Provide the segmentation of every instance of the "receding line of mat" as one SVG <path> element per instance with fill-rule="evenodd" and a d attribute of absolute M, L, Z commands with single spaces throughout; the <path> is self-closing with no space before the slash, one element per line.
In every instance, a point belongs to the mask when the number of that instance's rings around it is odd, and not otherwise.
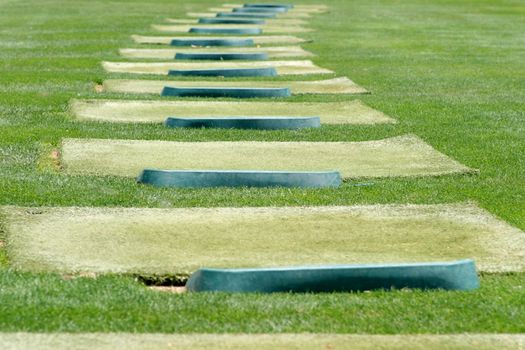
<path fill-rule="evenodd" d="M 60 207 L 52 208 L 0 207 L 4 220 L 7 252 L 14 269 L 37 272 L 48 271 L 67 273 L 80 271 L 180 275 L 187 275 L 202 267 L 217 268 L 254 268 L 279 266 L 396 263 L 407 263 L 425 261 L 446 261 L 468 258 L 474 259 L 480 272 L 508 272 L 525 270 L 525 233 L 472 204 L 440 204 L 436 205 L 371 205 L 339 207 L 192 208 L 126 208 Z"/>
<path fill-rule="evenodd" d="M 223 32 L 226 34 L 258 34 L 265 33 L 263 34 L 284 33 L 302 33 L 311 32 L 313 29 L 296 26 L 268 25 L 231 24 L 216 25 L 214 26 L 203 24 L 197 24 L 193 25 L 152 25 L 152 29 L 163 32 L 186 33 L 205 33 L 210 34 L 214 31 L 227 30 L 234 31 L 232 32 Z M 235 33 L 234 30 L 244 30 L 244 32 Z M 249 32 L 254 30 L 256 32 Z"/>
<path fill-rule="evenodd" d="M 203 268 L 192 274 L 186 285 L 187 290 L 191 292 L 255 292 L 260 293 L 291 292 L 302 293 L 366 291 L 381 289 L 389 290 L 393 288 L 397 289 L 412 288 L 422 289 L 471 290 L 479 288 L 479 283 L 474 260 L 458 260 L 451 262 L 427 262 L 404 264 L 346 265 L 324 266 L 310 266 L 246 269 L 217 269 Z"/>
<path fill-rule="evenodd" d="M 113 80 L 106 80 L 103 84 L 103 90 L 110 92 L 133 93 L 147 93 L 160 95 L 161 91 L 166 87 L 174 87 L 178 88 L 191 87 L 214 88 L 251 88 L 255 87 L 260 88 L 290 88 L 292 94 L 360 94 L 367 93 L 367 90 L 359 86 L 349 79 L 345 77 L 331 79 L 318 81 L 217 81 L 199 81 L 147 80 L 123 80 L 119 79 Z"/>
<path fill-rule="evenodd" d="M 259 117 L 280 116 L 294 116 L 298 115 L 319 116 L 321 124 L 362 124 L 395 123 L 396 120 L 372 108 L 357 100 L 337 102 L 303 102 L 299 103 L 287 102 L 273 102 L 191 101 L 158 101 L 104 100 L 74 100 L 71 104 L 71 109 L 75 117 L 81 120 L 90 120 L 114 122 L 153 123 L 163 123 L 167 117 L 194 118 L 215 118 L 251 116 L 255 118 Z"/>
<path fill-rule="evenodd" d="M 352 350 L 383 350 L 418 349 L 435 350 L 450 349 L 473 350 L 513 350 L 520 349 L 525 341 L 525 334 L 481 334 L 465 333 L 459 334 L 405 335 L 345 334 L 311 334 L 307 333 L 293 334 L 175 334 L 143 333 L 27 333 L 19 332 L 15 333 L 0 333 L 0 348 L 7 349 L 28 349 L 51 350 L 63 349 L 74 350 L 111 350 L 122 348 L 133 350 L 145 349 L 172 350 L 175 343 L 178 350 L 239 350 L 244 349 L 265 350 L 288 349 L 316 350 L 323 349 L 347 349 L 350 345 Z"/>
<path fill-rule="evenodd" d="M 236 47 L 206 48 L 184 48 L 148 49 L 142 49 L 128 48 L 119 50 L 120 55 L 127 58 L 169 59 L 173 60 L 177 54 L 204 54 L 217 53 L 217 52 L 229 54 L 233 53 L 256 54 L 266 54 L 268 58 L 299 57 L 304 57 L 315 56 L 310 52 L 305 50 L 298 46 L 287 46 L 283 47 L 241 48 Z"/>
<path fill-rule="evenodd" d="M 283 44 L 287 45 L 308 42 L 307 40 L 291 36 L 282 36 L 274 35 L 270 36 L 236 37 L 231 36 L 225 37 L 215 37 L 209 36 L 205 37 L 199 36 L 151 36 L 131 35 L 132 39 L 137 43 L 144 44 L 159 44 L 170 45 L 175 40 L 187 41 L 192 40 L 196 40 L 196 41 L 205 39 L 208 40 L 235 40 L 244 41 L 248 39 L 252 40 L 255 45 L 268 44 Z"/>
<path fill-rule="evenodd" d="M 308 12 L 321 13 L 326 12 L 329 8 L 329 6 L 322 4 L 289 4 L 294 6 L 289 9 L 289 11 L 304 11 Z M 263 7 L 268 6 L 268 4 L 238 4 L 229 3 L 220 5 L 225 8 L 229 8 L 254 7 L 252 6 Z M 275 4 L 278 6 L 280 4 Z"/>
<path fill-rule="evenodd" d="M 298 44 L 308 42 L 308 40 L 298 38 L 294 36 L 280 35 L 263 36 L 245 37 L 215 37 L 209 36 L 205 37 L 199 36 L 152 36 L 132 35 L 131 37 L 137 44 L 153 44 L 170 45 L 175 40 L 204 40 L 202 39 L 211 40 L 244 40 L 249 39 L 253 41 L 255 45 L 274 44 L 284 44 L 288 45 L 293 44 Z"/>
<path fill-rule="evenodd" d="M 251 171 L 222 170 L 216 171 L 209 170 L 197 171 L 149 169 L 144 169 L 137 179 L 139 183 L 161 187 L 195 188 L 218 187 L 287 187 L 310 188 L 316 188 L 337 187 L 341 185 L 341 178 L 339 173 L 335 171 L 327 172 L 319 172 Z"/>
<path fill-rule="evenodd" d="M 275 21 L 293 19 L 299 19 L 303 20 L 311 18 L 311 14 L 303 12 L 304 13 L 288 14 L 284 14 L 277 16 L 274 14 L 248 14 L 244 13 L 222 12 L 187 12 L 187 16 L 191 18 L 233 18 L 254 19 L 273 20 Z"/>
<path fill-rule="evenodd" d="M 261 18 L 284 19 L 294 19 L 299 18 L 303 19 L 312 17 L 312 13 L 304 12 L 274 13 L 276 12 L 234 12 L 228 9 L 224 8 L 208 8 L 207 11 L 209 11 L 216 17 L 230 17 L 253 18 Z M 202 17 L 207 17 L 205 16 L 199 16 Z"/>
<path fill-rule="evenodd" d="M 189 19 L 181 19 L 167 18 L 165 21 L 169 23 L 178 24 L 255 24 L 275 26 L 299 26 L 308 24 L 308 20 L 296 19 L 259 19 L 239 18 L 217 17 L 207 17 L 209 18 Z"/>
<path fill-rule="evenodd" d="M 209 117 L 205 118 L 171 117 L 167 118 L 164 123 L 166 127 L 179 128 L 205 128 L 248 129 L 271 130 L 279 130 L 286 129 L 293 130 L 307 128 L 317 128 L 321 126 L 319 117 L 290 116 L 260 117 L 247 116 L 235 117 L 228 116 L 226 117 Z"/>
<path fill-rule="evenodd" d="M 64 139 L 61 152 L 62 164 L 66 173 L 74 174 L 111 175 L 135 177 L 145 168 L 180 170 L 256 170 L 279 171 L 340 171 L 343 178 L 366 178 L 408 176 L 425 176 L 472 172 L 472 170 L 439 152 L 414 135 L 405 135 L 381 140 L 357 142 L 185 142 L 159 141 L 96 139 Z"/>
<path fill-rule="evenodd" d="M 333 71 L 316 66 L 313 62 L 308 60 L 296 61 L 288 60 L 290 61 L 267 61 L 245 62 L 151 62 L 102 62 L 102 66 L 106 71 L 114 73 L 154 74 L 161 75 L 166 75 L 172 70 L 178 70 L 233 69 L 262 68 L 275 68 L 278 75 L 294 75 L 317 74 L 326 74 L 333 73 Z"/>

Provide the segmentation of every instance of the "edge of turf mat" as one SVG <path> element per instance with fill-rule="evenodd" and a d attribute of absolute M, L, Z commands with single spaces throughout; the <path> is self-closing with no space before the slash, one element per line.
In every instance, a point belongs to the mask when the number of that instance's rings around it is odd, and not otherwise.
<path fill-rule="evenodd" d="M 413 135 L 404 135 L 380 140 L 351 142 L 268 142 L 246 141 L 179 142 L 175 141 L 96 139 L 64 139 L 62 143 L 61 156 L 61 164 L 66 173 L 81 175 L 108 175 L 136 177 L 144 168 L 151 168 L 177 170 L 253 170 L 276 171 L 339 171 L 344 179 L 395 177 L 406 176 L 430 176 L 471 173 L 475 171 L 439 152 L 419 138 Z"/>
<path fill-rule="evenodd" d="M 95 100 L 71 100 L 70 108 L 74 116 L 79 120 L 138 123 L 163 123 L 167 117 L 190 118 L 238 118 L 250 116 L 250 118 L 275 117 L 285 116 L 292 118 L 299 115 L 306 116 L 319 116 L 321 124 L 369 124 L 396 123 L 397 121 L 381 112 L 370 107 L 358 100 L 335 102 L 304 102 L 300 103 L 280 101 L 265 102 L 243 101 L 208 101 L 188 100 L 172 101 L 158 100 L 154 101 L 134 100 Z"/>
<path fill-rule="evenodd" d="M 278 130 L 287 129 L 291 130 L 307 128 L 315 128 L 320 127 L 320 117 L 281 117 L 250 117 L 196 118 L 180 118 L 170 117 L 164 122 L 165 126 L 175 128 L 205 128 L 248 129 L 273 130 Z"/>
<path fill-rule="evenodd" d="M 223 34 L 246 35 L 254 35 L 252 34 L 258 35 L 263 33 L 262 28 L 214 28 L 196 27 L 192 27 L 186 32 L 190 33 L 201 34 Z M 159 30 L 165 30 L 163 29 L 156 29 Z"/>
<path fill-rule="evenodd" d="M 276 46 L 274 47 L 242 47 L 244 48 L 230 47 L 215 48 L 211 47 L 199 48 L 194 47 L 188 48 L 166 48 L 156 49 L 134 48 L 126 48 L 118 50 L 120 55 L 127 58 L 140 59 L 173 60 L 178 55 L 184 56 L 189 55 L 217 55 L 221 54 L 228 55 L 233 55 L 241 53 L 247 57 L 254 54 L 254 58 L 261 59 L 259 55 L 264 55 L 265 59 L 303 57 L 309 57 L 314 56 L 312 53 L 303 49 L 299 46 Z"/>
<path fill-rule="evenodd" d="M 250 35 L 273 34 L 281 33 L 284 34 L 292 34 L 313 32 L 313 29 L 295 25 L 287 25 L 287 26 L 271 24 L 256 25 L 248 24 L 224 24 L 220 25 L 200 24 L 157 24 L 152 25 L 152 29 L 159 32 L 170 33 L 210 34 L 211 35 L 221 34 L 234 35 Z"/>
<path fill-rule="evenodd" d="M 12 350 L 32 349 L 45 350 L 65 349 L 72 350 L 112 350 L 116 349 L 139 350 L 163 349 L 198 350 L 216 349 L 221 350 L 243 350 L 247 349 L 270 350 L 280 349 L 293 350 L 346 349 L 350 348 L 354 350 L 461 350 L 490 350 L 494 349 L 507 350 L 521 349 L 525 344 L 525 334 L 476 334 L 472 333 L 454 334 L 421 334 L 415 335 L 409 334 L 397 335 L 306 333 L 295 334 L 287 333 L 263 334 L 203 334 L 195 333 L 191 334 L 129 333 L 19 333 L 0 333 L 0 348 Z"/>
<path fill-rule="evenodd" d="M 367 205 L 343 207 L 195 208 L 118 208 L 40 207 L 36 208 L 5 206 L 0 208 L 5 220 L 7 250 L 12 268 L 26 271 L 72 273 L 80 272 L 113 273 L 165 276 L 186 276 L 200 268 L 259 268 L 280 266 L 391 263 L 406 263 L 422 261 L 445 261 L 469 258 L 475 260 L 480 272 L 516 272 L 525 270 L 525 233 L 472 204 L 433 205 Z"/>
<path fill-rule="evenodd" d="M 387 290 L 408 288 L 417 289 L 470 290 L 480 288 L 474 260 L 460 260 L 451 262 L 431 262 L 403 264 L 357 265 L 301 267 L 289 267 L 254 269 L 218 269 L 202 268 L 192 274 L 186 285 L 188 292 L 247 292 L 266 293 L 285 292 L 306 293 L 363 291 L 381 289 Z"/>
<path fill-rule="evenodd" d="M 164 87 L 173 87 L 177 88 L 196 87 L 247 88 L 253 87 L 264 88 L 283 88 L 290 87 L 292 95 L 301 94 L 365 94 L 369 92 L 346 77 L 340 77 L 332 79 L 311 81 L 215 81 L 186 81 L 131 79 L 112 79 L 103 81 L 103 89 L 108 92 L 160 94 Z"/>
<path fill-rule="evenodd" d="M 199 188 L 214 187 L 285 187 L 316 188 L 337 187 L 341 185 L 341 178 L 339 172 L 280 172 L 258 171 L 182 171 L 151 169 L 144 169 L 138 178 L 138 182 L 159 187 Z"/>
<path fill-rule="evenodd" d="M 222 37 L 208 37 L 174 36 L 153 36 L 131 35 L 131 37 L 136 43 L 143 44 L 157 44 L 172 45 L 189 46 L 193 45 L 198 46 L 217 46 L 221 45 L 226 46 L 250 46 L 262 44 L 288 44 L 286 45 L 308 42 L 308 40 L 292 36 L 280 35 L 245 37 L 230 37 L 226 38 Z M 229 45 L 228 43 L 233 43 Z"/>
<path fill-rule="evenodd" d="M 177 70 L 200 70 L 223 69 L 258 69 L 271 68 L 275 69 L 278 75 L 330 74 L 334 71 L 319 67 L 309 60 L 287 60 L 281 61 L 275 60 L 273 61 L 247 61 L 237 62 L 227 61 L 223 62 L 219 61 L 199 62 L 183 62 L 179 61 L 165 62 L 111 62 L 105 61 L 101 63 L 103 67 L 107 72 L 118 73 L 145 74 L 150 74 L 167 75 L 170 71 Z"/>

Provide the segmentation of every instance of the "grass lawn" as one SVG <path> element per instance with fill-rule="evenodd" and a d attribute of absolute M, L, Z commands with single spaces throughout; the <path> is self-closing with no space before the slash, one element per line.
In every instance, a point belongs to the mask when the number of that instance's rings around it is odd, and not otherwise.
<path fill-rule="evenodd" d="M 106 98 L 145 99 L 152 95 L 96 94 L 94 86 L 109 78 L 136 79 L 133 75 L 105 73 L 100 61 L 122 61 L 117 49 L 141 46 L 132 42 L 130 34 L 159 35 L 149 27 L 167 17 L 182 18 L 186 11 L 201 12 L 220 3 L 216 1 L 120 1 L 0 0 L 0 205 L 175 207 L 336 205 L 392 203 L 445 203 L 471 200 L 518 228 L 525 230 L 525 141 L 525 35 L 525 7 L 521 1 L 429 1 L 325 0 L 332 12 L 314 16 L 308 25 L 317 31 L 299 35 L 314 42 L 301 45 L 319 56 L 311 58 L 315 64 L 348 77 L 373 93 L 369 95 L 299 95 L 286 101 L 340 101 L 358 98 L 364 103 L 398 120 L 398 124 L 358 125 L 330 125 L 314 130 L 284 131 L 202 130 L 173 130 L 154 123 L 129 124 L 74 120 L 69 110 L 70 99 Z M 525 332 L 525 274 L 483 274 L 478 292 L 404 291 L 345 294 L 291 295 L 166 294 L 150 291 L 131 277 L 114 276 L 68 279 L 55 274 L 14 272 L 0 243 L 0 331 L 147 332 L 281 332 L 390 333 Z M 173 190 L 131 185 L 127 178 L 68 175 L 56 172 L 40 155 L 59 146 L 62 138 L 109 138 L 186 141 L 365 141 L 409 134 L 415 134 L 437 150 L 471 168 L 480 170 L 480 174 L 374 180 L 374 186 L 356 187 L 348 182 L 338 189 L 309 190 L 297 189 L 231 189 Z M 303 79 L 324 80 L 327 75 L 311 75 Z"/>

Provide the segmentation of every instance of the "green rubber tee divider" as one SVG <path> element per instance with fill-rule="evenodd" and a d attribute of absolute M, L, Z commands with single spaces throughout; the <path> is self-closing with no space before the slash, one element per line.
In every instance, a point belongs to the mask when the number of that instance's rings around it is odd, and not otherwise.
<path fill-rule="evenodd" d="M 262 34 L 262 28 L 190 28 L 188 33 L 207 34 L 225 34 L 246 35 L 255 35 Z"/>
<path fill-rule="evenodd" d="M 244 53 L 183 53 L 179 52 L 175 54 L 175 59 L 186 60 L 221 60 L 219 61 L 228 60 L 268 60 L 268 53 L 264 52 Z"/>
<path fill-rule="evenodd" d="M 267 22 L 263 19 L 251 19 L 231 18 L 200 18 L 197 23 L 204 24 L 248 24 L 259 25 L 263 25 Z"/>
<path fill-rule="evenodd" d="M 217 269 L 203 268 L 192 274 L 186 285 L 188 291 L 197 292 L 256 292 L 261 293 L 284 292 L 338 292 L 361 291 L 382 289 L 386 290 L 408 288 L 423 289 L 472 290 L 480 287 L 474 260 L 460 260 L 452 262 L 366 265 L 353 265 L 310 267 L 271 268 L 249 269 Z"/>
<path fill-rule="evenodd" d="M 164 87 L 161 92 L 161 96 L 193 97 L 220 97 L 243 98 L 266 98 L 289 97 L 291 96 L 291 92 L 289 88 L 233 88 L 189 87 L 180 88 L 174 87 Z"/>
<path fill-rule="evenodd" d="M 295 6 L 292 4 L 245 4 L 242 6 L 246 7 L 265 8 L 284 8 L 291 9 Z"/>
<path fill-rule="evenodd" d="M 284 8 L 277 7 L 269 8 L 249 7 L 244 7 L 240 8 L 233 8 L 232 11 L 234 13 L 273 13 L 278 14 L 288 12 L 288 9 Z"/>
<path fill-rule="evenodd" d="M 278 75 L 276 69 L 272 67 L 266 67 L 264 68 L 222 68 L 206 69 L 174 70 L 169 70 L 168 75 L 171 76 L 204 76 L 227 77 L 272 77 Z"/>
<path fill-rule="evenodd" d="M 144 169 L 137 179 L 139 183 L 162 187 L 204 188 L 205 187 L 287 187 L 316 188 L 337 187 L 341 185 L 341 177 L 338 171 L 318 172 L 303 172 L 269 171 L 207 170 L 170 170 Z"/>
<path fill-rule="evenodd" d="M 266 13 L 278 13 L 287 12 L 288 10 L 287 8 L 277 7 L 263 7 L 265 8 L 257 7 L 245 7 L 241 8 L 235 8 L 231 10 L 234 12 L 238 12 L 257 13 L 261 12 Z"/>
<path fill-rule="evenodd" d="M 216 17 L 226 17 L 257 18 L 261 19 L 268 18 L 275 18 L 277 14 L 265 13 L 253 13 L 233 12 L 221 12 L 217 13 Z"/>
<path fill-rule="evenodd" d="M 231 117 L 209 118 L 192 118 L 168 117 L 164 123 L 167 127 L 180 128 L 216 128 L 239 129 L 254 129 L 271 130 L 292 129 L 315 128 L 320 127 L 320 117 Z"/>
<path fill-rule="evenodd" d="M 171 40 L 170 45 L 173 46 L 254 46 L 254 42 L 253 39 L 229 39 L 175 39 Z"/>

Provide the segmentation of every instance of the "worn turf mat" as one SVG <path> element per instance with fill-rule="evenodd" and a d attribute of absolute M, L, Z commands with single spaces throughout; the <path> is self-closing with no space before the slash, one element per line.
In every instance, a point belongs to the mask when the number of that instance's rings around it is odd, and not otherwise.
<path fill-rule="evenodd" d="M 186 208 L 161 208 L 25 207 L 0 207 L 7 239 L 7 249 L 12 266 L 17 269 L 31 271 L 125 273 L 186 276 L 201 267 L 219 268 L 240 267 L 246 268 L 305 265 L 447 261 L 468 258 L 474 259 L 479 270 L 487 272 L 523 271 L 525 267 L 525 233 L 472 204 L 441 204 L 437 205 L 378 205 L 339 207 Z"/>
<path fill-rule="evenodd" d="M 268 18 L 283 19 L 294 19 L 298 18 L 305 19 L 311 18 L 313 14 L 310 12 L 304 11 L 290 12 L 284 13 L 260 12 L 254 13 L 256 12 L 247 13 L 233 12 L 232 9 L 226 8 L 214 7 L 216 8 L 208 8 L 207 11 L 215 16 L 219 15 L 220 17 L 224 16 L 228 16 L 237 17 L 235 16 L 244 17 Z M 204 15 L 199 17 L 205 17 Z"/>
<path fill-rule="evenodd" d="M 235 102 L 213 101 L 170 101 L 96 100 L 73 100 L 71 104 L 71 110 L 75 117 L 81 120 L 93 120 L 115 122 L 150 122 L 163 123 L 167 117 L 201 118 L 206 117 L 241 117 L 250 116 L 254 117 L 275 116 L 319 116 L 322 124 L 361 124 L 396 123 L 394 119 L 364 104 L 358 100 L 326 103 L 304 102 L 299 103 L 285 102 Z"/>
<path fill-rule="evenodd" d="M 255 45 L 276 44 L 280 44 L 289 45 L 307 42 L 307 40 L 292 36 L 279 35 L 265 36 L 252 36 L 242 37 L 226 36 L 228 37 L 220 36 L 219 37 L 213 36 L 165 36 L 151 36 L 131 35 L 132 39 L 137 43 L 142 44 L 160 44 L 169 45 L 174 40 L 191 40 L 189 39 L 199 40 L 204 38 L 209 39 L 226 39 L 235 40 L 252 39 Z"/>
<path fill-rule="evenodd" d="M 305 12 L 318 13 L 322 13 L 326 12 L 329 8 L 330 7 L 324 4 L 293 4 L 293 7 L 288 10 L 290 12 Z M 229 9 L 246 7 L 245 4 L 241 4 L 241 3 L 238 4 L 230 3 L 220 5 L 224 8 Z M 253 4 L 249 5 L 247 6 L 256 6 Z"/>
<path fill-rule="evenodd" d="M 278 75 L 294 75 L 317 74 L 322 74 L 333 73 L 333 71 L 316 66 L 313 62 L 308 60 L 296 61 L 253 61 L 233 62 L 229 61 L 207 62 L 106 62 L 102 62 L 103 67 L 106 71 L 114 73 L 154 74 L 167 75 L 170 70 L 200 70 L 220 68 L 221 69 L 233 69 L 262 68 L 271 67 L 276 69 Z"/>
<path fill-rule="evenodd" d="M 308 28 L 297 26 L 285 25 L 260 25 L 238 24 L 226 24 L 216 25 L 204 24 L 186 25 L 182 24 L 180 25 L 152 25 L 152 29 L 162 32 L 183 33 L 189 33 L 193 29 L 246 29 L 244 28 L 253 29 L 261 29 L 263 34 L 286 33 L 303 33 L 310 32 L 313 30 Z"/>
<path fill-rule="evenodd" d="M 303 94 L 360 94 L 367 93 L 367 90 L 361 87 L 346 77 L 337 78 L 318 81 L 216 81 L 198 81 L 148 80 L 115 79 L 103 81 L 103 90 L 109 92 L 132 93 L 146 93 L 159 95 L 164 87 L 221 87 L 228 88 L 232 87 L 261 88 L 290 88 L 292 95 Z"/>
<path fill-rule="evenodd" d="M 61 349 L 74 350 L 90 350 L 94 349 L 105 350 L 121 349 L 136 350 L 164 349 L 199 350 L 215 349 L 220 350 L 242 350 L 246 349 L 269 350 L 281 349 L 292 350 L 346 349 L 361 350 L 489 350 L 493 349 L 506 350 L 522 349 L 525 345 L 525 334 L 468 334 L 418 335 L 318 334 L 303 333 L 299 334 L 165 334 L 145 333 L 141 334 L 127 333 L 0 333 L 0 348 L 12 350 L 26 349 L 49 350 Z"/>
<path fill-rule="evenodd" d="M 222 22 L 231 21 L 235 21 L 235 24 L 265 24 L 275 26 L 279 25 L 280 26 L 284 25 L 297 26 L 308 24 L 309 20 L 295 19 L 247 19 L 237 18 L 233 19 L 214 17 L 216 18 L 205 18 L 201 21 L 200 19 L 179 19 L 167 18 L 165 22 L 176 24 L 204 24 L 202 23 L 211 24 L 227 24 Z M 257 23 L 252 23 L 255 21 Z"/>
<path fill-rule="evenodd" d="M 314 56 L 312 53 L 303 49 L 299 46 L 287 46 L 283 47 L 273 47 L 255 48 L 251 47 L 245 48 L 234 47 L 208 48 L 183 48 L 149 49 L 127 48 L 119 50 L 120 55 L 127 58 L 156 59 L 173 60 L 176 54 L 217 53 L 238 53 L 240 52 L 249 54 L 252 53 L 266 53 L 270 59 L 275 58 L 298 57 L 309 57 Z"/>
<path fill-rule="evenodd" d="M 155 168 L 167 170 L 261 170 L 304 171 L 340 171 L 342 178 L 366 178 L 408 176 L 427 176 L 471 172 L 472 170 L 437 151 L 413 134 L 375 141 L 351 142 L 188 142 L 102 139 L 63 139 L 61 152 L 64 171 L 70 174 L 110 175 L 135 177 L 145 168 Z"/>

